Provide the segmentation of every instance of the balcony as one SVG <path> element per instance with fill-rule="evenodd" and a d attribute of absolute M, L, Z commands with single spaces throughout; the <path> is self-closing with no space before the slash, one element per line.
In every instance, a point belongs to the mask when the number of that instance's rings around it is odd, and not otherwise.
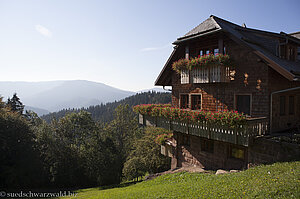
<path fill-rule="evenodd" d="M 172 67 L 179 75 L 180 73 L 181 84 L 198 83 L 207 83 L 226 82 L 230 82 L 230 71 L 233 66 L 232 61 L 228 55 L 218 54 L 216 55 L 210 54 L 208 55 L 200 56 L 196 58 L 193 58 L 189 60 L 185 59 L 181 59 L 175 62 L 173 62 Z"/>
<path fill-rule="evenodd" d="M 239 126 L 234 128 L 223 125 L 216 123 L 201 121 L 192 123 L 173 120 L 169 120 L 164 117 L 160 116 L 152 116 L 139 114 L 139 124 L 146 126 L 152 126 L 159 127 L 191 135 L 203 137 L 210 139 L 231 143 L 244 146 L 248 146 L 251 141 L 254 137 L 263 135 L 268 133 L 268 123 L 266 117 L 256 118 L 247 118 L 245 124 Z"/>

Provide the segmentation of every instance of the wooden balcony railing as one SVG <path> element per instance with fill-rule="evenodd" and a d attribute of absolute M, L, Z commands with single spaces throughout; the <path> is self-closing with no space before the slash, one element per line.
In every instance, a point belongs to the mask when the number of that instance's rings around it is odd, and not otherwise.
<path fill-rule="evenodd" d="M 246 125 L 242 125 L 237 128 L 231 128 L 227 126 L 216 123 L 211 123 L 203 121 L 196 123 L 192 123 L 177 121 L 170 121 L 163 117 L 155 117 L 144 115 L 139 114 L 139 123 L 146 126 L 154 126 L 163 128 L 183 133 L 196 136 L 203 137 L 210 139 L 227 142 L 235 144 L 244 146 L 248 146 L 252 138 L 258 136 L 263 135 L 268 133 L 268 122 L 265 117 L 257 118 L 251 118 L 247 119 Z"/>

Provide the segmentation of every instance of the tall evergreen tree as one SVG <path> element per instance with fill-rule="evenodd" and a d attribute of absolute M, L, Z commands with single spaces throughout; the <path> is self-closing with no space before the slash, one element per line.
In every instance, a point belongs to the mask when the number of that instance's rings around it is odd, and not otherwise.
<path fill-rule="evenodd" d="M 21 114 L 23 113 L 24 107 L 23 103 L 21 102 L 19 96 L 18 98 L 17 93 L 14 93 L 13 97 L 10 99 L 9 97 L 7 101 L 7 105 L 13 112 L 17 112 Z"/>

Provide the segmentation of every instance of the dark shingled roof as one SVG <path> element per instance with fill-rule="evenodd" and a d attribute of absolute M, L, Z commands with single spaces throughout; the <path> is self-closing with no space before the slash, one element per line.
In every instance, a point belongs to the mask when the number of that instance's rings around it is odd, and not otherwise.
<path fill-rule="evenodd" d="M 196 35 L 200 33 L 206 32 L 211 30 L 220 29 L 220 26 L 214 21 L 216 20 L 212 20 L 214 19 L 210 17 L 210 18 L 207 19 L 190 31 L 183 36 L 183 37 L 177 39 L 179 40 L 192 36 Z"/>
<path fill-rule="evenodd" d="M 223 31 L 228 33 L 232 36 L 234 40 L 247 46 L 251 48 L 254 52 L 268 63 L 268 65 L 288 79 L 292 81 L 294 79 L 298 78 L 300 74 L 300 62 L 295 62 L 282 59 L 276 56 L 279 39 L 284 40 L 288 39 L 300 45 L 300 32 L 288 34 L 282 32 L 280 33 L 276 33 L 254 29 L 243 27 L 212 15 L 209 18 L 190 31 L 182 37 L 180 37 L 172 44 L 178 45 L 178 49 L 182 47 L 180 44 L 192 39 L 196 38 L 201 37 L 208 34 L 212 34 L 218 31 Z M 168 60 L 156 81 L 155 84 L 156 85 L 170 86 L 171 82 L 169 73 L 171 72 L 171 67 L 170 65 L 174 59 L 174 55 L 178 54 L 175 49 L 174 51 Z"/>

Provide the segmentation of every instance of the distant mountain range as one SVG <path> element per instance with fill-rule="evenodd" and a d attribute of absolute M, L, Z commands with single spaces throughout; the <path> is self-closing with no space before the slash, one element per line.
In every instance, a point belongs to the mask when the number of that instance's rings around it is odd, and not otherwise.
<path fill-rule="evenodd" d="M 68 81 L 60 81 L 38 82 L 0 82 L 0 95 L 6 99 L 9 97 L 11 97 L 15 91 L 25 106 L 29 106 L 25 108 L 35 111 L 40 115 L 60 110 L 64 108 L 76 108 L 87 107 L 91 105 L 95 105 L 114 101 L 119 100 L 132 95 L 136 93 L 134 92 L 122 90 L 100 83 L 82 80 L 72 80 Z"/>
<path fill-rule="evenodd" d="M 59 81 L 35 82 L 0 82 L 0 96 L 4 97 L 5 101 L 8 97 L 12 97 L 15 92 L 25 106 L 25 110 L 31 110 L 41 115 L 42 115 L 68 108 L 77 108 L 88 107 L 92 105 L 97 105 L 102 103 L 113 102 L 135 94 L 135 92 L 127 91 L 115 88 L 101 83 L 83 80 L 63 80 Z M 143 92 L 152 91 L 166 92 L 162 89 L 158 88 L 153 88 L 140 91 L 137 93 Z"/>

